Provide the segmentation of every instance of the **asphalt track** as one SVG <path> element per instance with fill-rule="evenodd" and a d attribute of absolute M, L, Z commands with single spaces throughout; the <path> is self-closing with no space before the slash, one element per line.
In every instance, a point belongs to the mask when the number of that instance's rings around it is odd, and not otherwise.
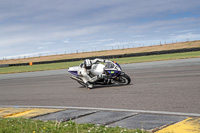
<path fill-rule="evenodd" d="M 123 70 L 131 77 L 132 81 L 130 85 L 126 86 L 96 86 L 93 90 L 88 90 L 69 78 L 69 75 L 66 70 L 61 70 L 37 72 L 14 74 L 0 75 L 0 105 L 33 106 L 63 106 L 80 107 L 103 108 L 125 109 L 134 110 L 164 111 L 172 112 L 193 113 L 200 114 L 200 58 L 196 58 L 192 59 L 186 59 L 167 61 L 163 61 L 122 65 Z"/>

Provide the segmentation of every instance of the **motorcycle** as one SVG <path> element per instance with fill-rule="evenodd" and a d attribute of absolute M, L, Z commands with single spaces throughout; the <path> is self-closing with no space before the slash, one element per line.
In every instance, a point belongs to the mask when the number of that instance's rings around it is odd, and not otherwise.
<path fill-rule="evenodd" d="M 91 73 L 96 74 L 94 75 L 99 75 L 103 73 L 106 75 L 103 79 L 100 79 L 93 83 L 91 84 L 96 85 L 106 85 L 113 84 L 122 85 L 126 85 L 130 84 L 131 80 L 131 79 L 128 75 L 123 72 L 121 67 L 117 62 L 113 61 L 109 61 L 104 64 L 98 63 L 100 64 L 93 64 L 92 66 Z M 72 74 L 70 78 L 76 81 L 80 84 L 86 87 L 86 84 L 85 84 L 80 76 L 79 74 L 78 76 L 78 66 L 73 66 L 75 67 L 70 67 L 68 70 L 69 73 Z"/>

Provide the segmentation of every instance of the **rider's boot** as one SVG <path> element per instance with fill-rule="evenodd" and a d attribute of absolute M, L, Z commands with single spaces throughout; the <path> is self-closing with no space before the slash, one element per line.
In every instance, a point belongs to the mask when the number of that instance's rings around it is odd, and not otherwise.
<path fill-rule="evenodd" d="M 86 82 L 86 86 L 88 89 L 92 89 L 93 88 L 93 84 L 91 84 L 88 82 Z"/>

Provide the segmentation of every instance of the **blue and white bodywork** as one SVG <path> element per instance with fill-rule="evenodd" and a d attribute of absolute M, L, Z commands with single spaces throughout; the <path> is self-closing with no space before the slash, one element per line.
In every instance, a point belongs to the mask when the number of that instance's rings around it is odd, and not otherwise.
<path fill-rule="evenodd" d="M 113 76 L 111 77 L 115 77 L 119 75 L 120 75 L 122 70 L 120 66 L 117 62 L 113 61 L 112 62 L 108 62 L 105 66 L 105 71 L 107 74 Z"/>
<path fill-rule="evenodd" d="M 90 71 L 92 75 L 101 75 L 102 73 L 106 74 L 106 77 L 103 79 L 99 80 L 92 84 L 97 84 L 104 85 L 111 84 L 128 85 L 131 81 L 130 77 L 126 74 L 123 72 L 121 67 L 117 62 L 113 61 L 109 61 L 104 64 L 99 63 L 97 64 L 93 64 L 92 67 L 91 71 Z M 78 72 L 79 66 L 73 66 L 75 67 L 70 67 L 68 70 L 68 72 L 72 74 L 71 78 L 75 80 L 82 85 L 85 86 L 85 84 L 82 79 L 78 74 Z"/>
<path fill-rule="evenodd" d="M 78 73 L 78 66 L 73 66 L 75 67 L 70 67 L 68 70 L 68 72 L 72 74 L 72 75 L 79 76 Z"/>

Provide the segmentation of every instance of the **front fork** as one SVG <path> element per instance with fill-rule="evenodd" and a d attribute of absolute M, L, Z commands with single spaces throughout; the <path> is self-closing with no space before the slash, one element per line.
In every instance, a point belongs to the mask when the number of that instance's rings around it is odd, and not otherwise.
<path fill-rule="evenodd" d="M 121 73 L 117 75 L 117 76 L 113 78 L 114 82 L 117 83 L 119 81 L 121 81 L 121 76 L 124 76 L 125 74 L 126 73 L 122 72 Z"/>

